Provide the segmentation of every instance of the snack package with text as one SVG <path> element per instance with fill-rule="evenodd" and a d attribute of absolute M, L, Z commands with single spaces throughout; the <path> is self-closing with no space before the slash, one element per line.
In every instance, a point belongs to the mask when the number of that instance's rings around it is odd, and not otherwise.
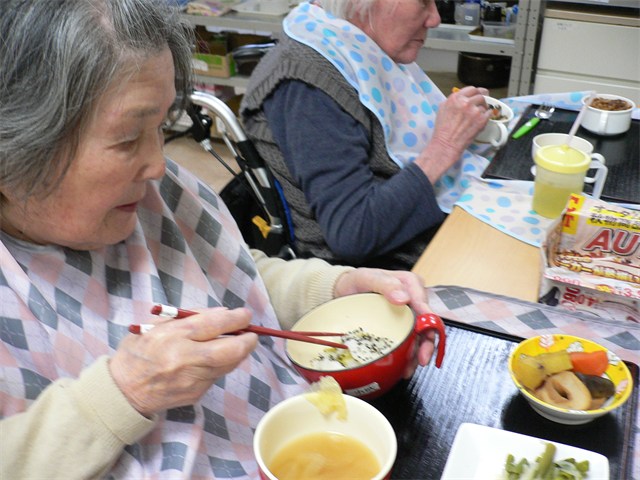
<path fill-rule="evenodd" d="M 566 211 L 548 232 L 541 249 L 543 267 L 540 302 L 552 305 L 556 305 L 571 311 L 585 311 L 597 316 L 619 321 L 640 323 L 640 211 L 634 210 L 580 195 L 574 194 L 570 197 Z"/>

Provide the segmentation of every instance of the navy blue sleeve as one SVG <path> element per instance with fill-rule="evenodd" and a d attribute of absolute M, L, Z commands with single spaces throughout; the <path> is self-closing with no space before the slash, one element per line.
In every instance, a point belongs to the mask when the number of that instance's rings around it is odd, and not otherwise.
<path fill-rule="evenodd" d="M 324 92 L 299 81 L 289 81 L 280 85 L 263 106 L 275 139 L 293 176 L 300 185 L 331 249 L 336 255 L 356 261 L 385 253 L 401 245 L 423 231 L 443 221 L 445 216 L 437 204 L 432 185 L 420 168 L 413 163 L 382 183 L 374 178 L 369 166 L 368 155 L 370 145 L 365 128 L 346 112 Z"/>

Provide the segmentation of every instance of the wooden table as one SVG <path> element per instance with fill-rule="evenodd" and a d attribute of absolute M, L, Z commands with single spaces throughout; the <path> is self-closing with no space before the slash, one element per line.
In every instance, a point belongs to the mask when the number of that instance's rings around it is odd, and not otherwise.
<path fill-rule="evenodd" d="M 453 209 L 411 271 L 421 275 L 425 280 L 426 286 L 447 285 L 456 285 L 530 301 L 537 302 L 538 298 L 540 278 L 540 252 L 538 248 L 516 239 L 477 219 L 458 206 Z"/>

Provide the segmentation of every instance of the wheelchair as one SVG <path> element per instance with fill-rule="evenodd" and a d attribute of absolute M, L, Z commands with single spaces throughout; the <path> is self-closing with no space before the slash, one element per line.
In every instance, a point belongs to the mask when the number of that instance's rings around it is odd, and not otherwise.
<path fill-rule="evenodd" d="M 245 240 L 250 247 L 258 249 L 268 255 L 288 259 L 297 258 L 292 224 L 288 212 L 288 207 L 280 186 L 244 130 L 233 111 L 219 98 L 205 92 L 195 91 L 190 96 L 190 105 L 186 111 L 193 123 L 188 131 L 199 144 L 233 174 L 233 179 L 221 190 L 220 195 L 236 221 Z M 240 174 L 236 174 L 213 149 L 210 136 L 210 131 L 214 119 L 202 111 L 203 107 L 215 117 L 217 131 L 221 133 L 222 139 L 235 158 L 241 170 Z"/>

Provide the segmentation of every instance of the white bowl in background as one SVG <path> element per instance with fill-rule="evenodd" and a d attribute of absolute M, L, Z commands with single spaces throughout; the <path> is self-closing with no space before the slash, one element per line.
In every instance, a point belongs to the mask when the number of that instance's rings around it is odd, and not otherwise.
<path fill-rule="evenodd" d="M 631 106 L 625 110 L 614 111 L 600 110 L 589 105 L 581 121 L 581 126 L 586 129 L 594 133 L 607 136 L 625 133 L 630 128 L 632 111 L 635 107 L 635 103 L 631 100 L 622 96 L 607 94 L 596 94 L 594 99 L 599 98 L 610 100 L 620 99 L 626 102 Z M 583 106 L 591 95 L 582 98 Z"/>

